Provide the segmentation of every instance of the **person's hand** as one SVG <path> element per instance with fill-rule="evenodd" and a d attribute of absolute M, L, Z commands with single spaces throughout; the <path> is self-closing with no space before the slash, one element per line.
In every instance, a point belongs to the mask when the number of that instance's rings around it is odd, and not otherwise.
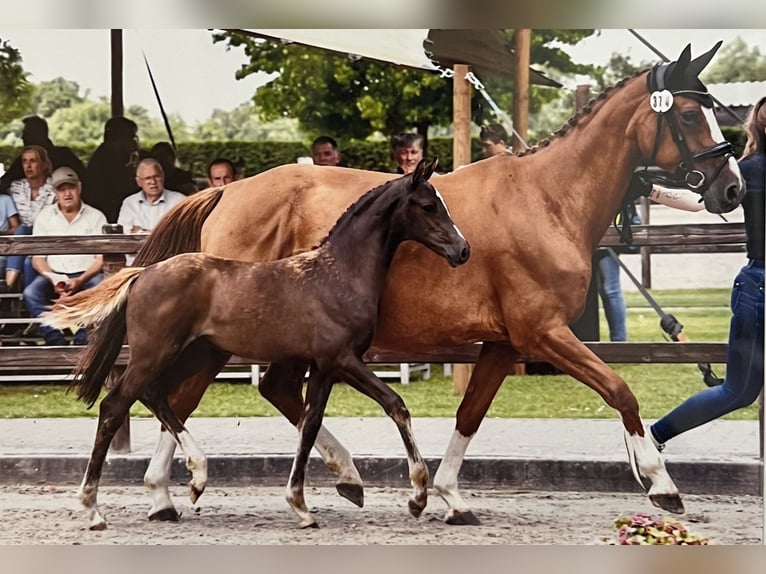
<path fill-rule="evenodd" d="M 80 277 L 75 277 L 66 282 L 63 288 L 63 291 L 58 293 L 61 295 L 62 293 L 68 295 L 74 294 L 82 288 L 83 283 Z"/>
<path fill-rule="evenodd" d="M 137 225 L 135 225 L 131 228 L 130 233 L 148 233 L 149 231 Z"/>

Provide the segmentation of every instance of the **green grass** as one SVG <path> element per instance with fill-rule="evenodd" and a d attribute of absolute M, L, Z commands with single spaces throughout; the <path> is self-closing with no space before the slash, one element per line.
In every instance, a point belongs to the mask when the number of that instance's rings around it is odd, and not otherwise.
<path fill-rule="evenodd" d="M 550 376 L 509 376 L 501 387 L 488 413 L 489 417 L 572 418 L 614 418 L 617 414 L 606 405 L 595 392 L 566 375 Z M 611 365 L 628 383 L 640 402 L 643 418 L 658 418 L 693 393 L 705 388 L 696 365 L 627 365 Z M 694 341 L 726 341 L 730 314 L 728 307 L 729 290 L 665 291 L 653 293 L 666 312 L 673 313 L 684 326 L 685 333 Z M 61 385 L 0 385 L 0 418 L 97 416 L 97 408 L 89 410 Z M 432 375 L 429 381 L 416 380 L 409 385 L 394 384 L 393 388 L 402 395 L 413 417 L 453 417 L 461 399 L 453 393 L 452 379 L 444 378 L 441 365 L 432 365 Z M 215 383 L 208 390 L 195 415 L 206 417 L 235 416 L 273 416 L 279 413 L 262 398 L 255 387 L 248 384 Z M 629 338 L 633 341 L 664 341 L 657 316 L 638 292 L 627 292 Z M 335 385 L 327 410 L 327 416 L 385 416 L 378 405 L 345 385 Z M 757 419 L 757 404 L 728 415 L 727 419 Z M 150 416 L 143 406 L 137 404 L 130 413 L 134 416 Z M 601 312 L 601 338 L 607 341 L 608 332 Z M 724 365 L 714 365 L 717 375 L 724 376 Z"/>

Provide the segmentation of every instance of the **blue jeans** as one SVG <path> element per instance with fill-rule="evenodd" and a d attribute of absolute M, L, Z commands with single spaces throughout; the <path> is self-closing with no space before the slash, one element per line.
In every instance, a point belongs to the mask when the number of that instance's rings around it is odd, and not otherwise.
<path fill-rule="evenodd" d="M 610 341 L 627 341 L 626 324 L 626 307 L 620 283 L 620 263 L 608 254 L 599 260 L 599 291 L 608 325 Z"/>
<path fill-rule="evenodd" d="M 30 285 L 24 289 L 23 296 L 25 304 L 31 317 L 38 317 L 43 312 L 47 310 L 56 296 L 52 283 L 44 276 L 38 275 Z M 68 345 L 63 332 L 48 326 L 40 324 L 37 329 L 48 345 Z M 93 277 L 83 286 L 83 290 L 96 286 L 104 278 L 101 273 Z M 75 333 L 74 344 L 85 344 L 86 340 L 85 330 L 81 329 Z M 69 278 L 79 277 L 83 272 L 67 274 Z"/>
<path fill-rule="evenodd" d="M 732 315 L 729 334 L 726 375 L 723 385 L 706 389 L 694 395 L 652 425 L 651 430 L 657 442 L 663 443 L 679 434 L 753 403 L 758 397 L 764 382 L 764 269 L 751 263 L 741 269 L 734 282 L 731 297 Z"/>
<path fill-rule="evenodd" d="M 23 274 L 24 282 L 24 288 L 28 287 L 38 275 L 31 262 L 32 260 L 31 256 L 23 255 L 9 255 L 7 261 L 6 270 L 14 270 Z M 14 232 L 14 235 L 32 235 L 32 226 L 28 225 L 19 225 Z"/>

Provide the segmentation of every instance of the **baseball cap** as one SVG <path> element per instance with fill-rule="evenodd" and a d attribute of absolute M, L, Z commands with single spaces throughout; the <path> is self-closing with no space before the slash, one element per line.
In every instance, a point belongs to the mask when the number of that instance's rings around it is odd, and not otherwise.
<path fill-rule="evenodd" d="M 57 189 L 60 186 L 64 184 L 77 184 L 81 182 L 76 172 L 71 167 L 60 167 L 53 172 L 51 178 L 53 187 Z"/>

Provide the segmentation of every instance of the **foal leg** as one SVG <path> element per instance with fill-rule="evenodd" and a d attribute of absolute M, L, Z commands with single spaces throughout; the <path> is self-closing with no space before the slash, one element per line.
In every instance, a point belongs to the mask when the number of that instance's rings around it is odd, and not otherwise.
<path fill-rule="evenodd" d="M 445 523 L 453 525 L 477 525 L 481 523 L 462 498 L 458 489 L 458 475 L 468 446 L 478 429 L 500 386 L 518 358 L 518 353 L 507 344 L 490 343 L 484 342 L 463 398 L 456 414 L 456 426 L 446 452 L 439 465 L 433 481 L 433 487 L 449 507 L 445 517 Z"/>
<path fill-rule="evenodd" d="M 186 465 L 192 475 L 189 485 L 189 495 L 193 505 L 204 491 L 208 477 L 206 456 L 191 436 L 180 420 L 171 409 L 165 396 L 157 395 L 146 395 L 139 400 L 156 416 L 167 430 L 179 444 L 184 453 Z"/>
<path fill-rule="evenodd" d="M 173 392 L 169 399 L 170 406 L 180 421 L 185 422 L 197 407 L 207 388 L 231 356 L 209 345 L 205 346 L 195 343 L 184 352 L 183 361 L 178 361 L 173 371 L 176 380 L 184 381 Z M 157 446 L 144 475 L 144 484 L 149 489 L 152 499 L 152 505 L 148 514 L 149 520 L 172 521 L 179 521 L 179 515 L 173 504 L 168 488 L 175 449 L 177 444 L 175 438 L 162 426 Z"/>
<path fill-rule="evenodd" d="M 307 508 L 304 497 L 305 476 L 310 452 L 322 423 L 323 416 L 332 386 L 331 381 L 317 369 L 312 369 L 307 385 L 305 406 L 304 411 L 298 426 L 299 432 L 299 439 L 297 452 L 294 459 L 287 486 L 286 499 L 288 503 L 301 520 L 301 528 L 311 527 L 318 528 L 318 524 Z"/>
<path fill-rule="evenodd" d="M 121 425 L 131 406 L 135 401 L 134 397 L 123 394 L 119 384 L 102 399 L 99 408 L 99 417 L 96 437 L 92 451 L 79 492 L 79 498 L 87 512 L 90 530 L 106 530 L 107 523 L 98 509 L 97 500 L 98 486 L 107 452 L 114 435 Z"/>
<path fill-rule="evenodd" d="M 259 392 L 289 420 L 293 425 L 298 426 L 304 407 L 304 402 L 301 394 L 307 363 L 300 361 L 286 361 L 270 364 L 259 385 Z M 361 508 L 364 502 L 363 482 L 350 453 L 325 427 L 321 425 L 314 446 L 322 457 L 328 469 L 337 476 L 336 487 L 339 494 Z"/>
<path fill-rule="evenodd" d="M 427 503 L 427 489 L 429 474 L 428 469 L 418 448 L 412 431 L 410 414 L 404 402 L 399 395 L 377 377 L 358 357 L 349 356 L 342 362 L 342 368 L 345 372 L 347 382 L 354 388 L 379 404 L 396 425 L 399 431 L 407 453 L 410 480 L 413 487 L 413 493 L 409 501 L 409 511 L 414 517 L 419 517 Z"/>
<path fill-rule="evenodd" d="M 624 426 L 625 442 L 634 476 L 641 486 L 646 489 L 639 475 L 647 477 L 652 483 L 648 491 L 649 499 L 655 506 L 674 513 L 683 513 L 684 509 L 678 490 L 666 469 L 662 458 L 645 429 L 640 417 L 638 402 L 625 381 L 604 363 L 579 340 L 567 326 L 561 326 L 546 333 L 539 342 L 536 352 L 552 364 L 576 378 L 597 392 L 607 404 L 619 412 Z"/>

